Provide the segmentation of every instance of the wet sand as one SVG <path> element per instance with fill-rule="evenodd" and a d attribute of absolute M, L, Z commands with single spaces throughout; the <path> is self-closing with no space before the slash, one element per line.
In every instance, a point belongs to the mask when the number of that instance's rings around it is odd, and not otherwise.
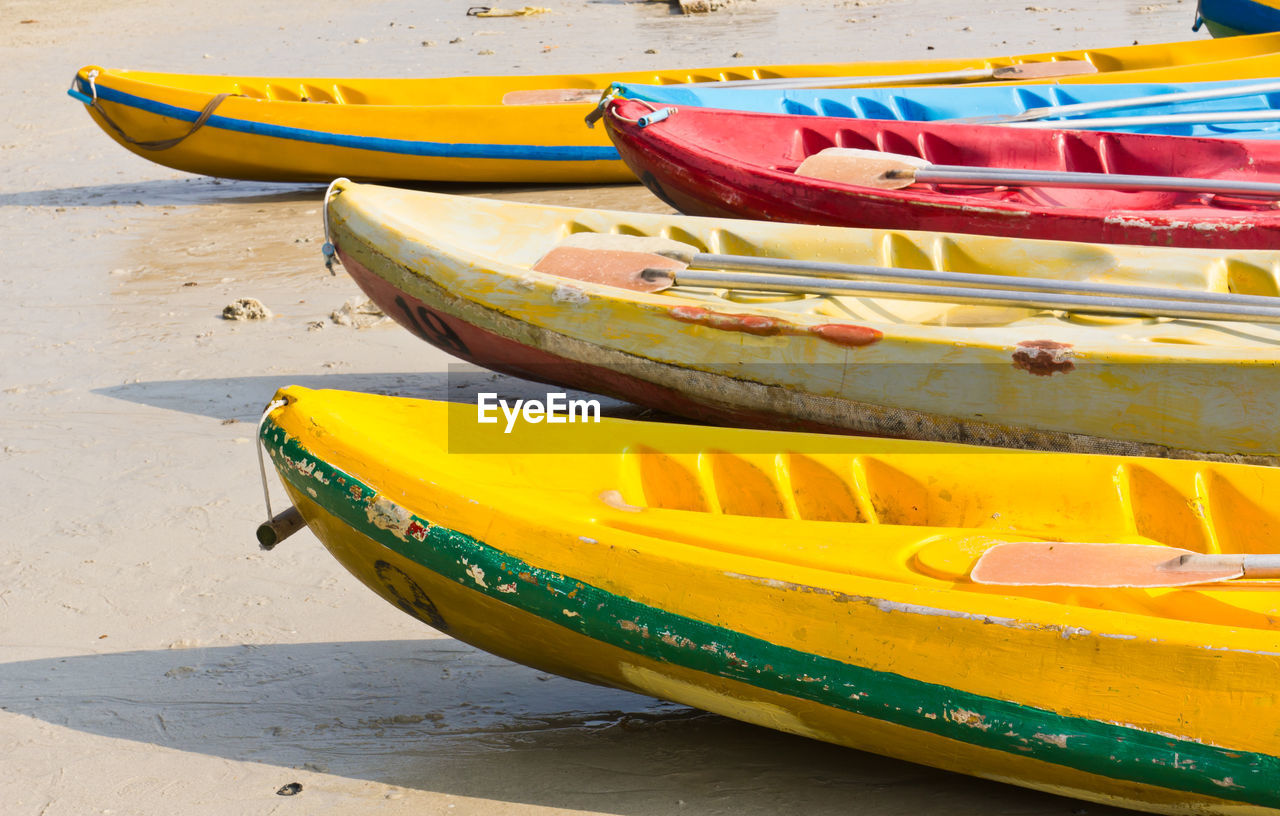
<path fill-rule="evenodd" d="M 206 73 L 392 76 L 575 71 L 734 63 L 835 61 L 1000 53 L 1190 39 L 1194 3 L 1078 0 L 1049 7 L 1016 2 L 742 0 L 710 16 L 680 17 L 660 3 L 546 0 L 552 12 L 529 18 L 469 19 L 466 1 L 180 3 L 163 7 L 132 0 L 44 2 L 13 0 L 0 6 L 5 68 L 0 81 L 0 233 L 3 237 L 0 337 L 0 733 L 0 812 L 7 814 L 532 814 L 536 813 L 689 814 L 865 813 L 1034 814 L 1103 813 L 1105 809 L 806 741 L 631 694 L 573 683 L 501 661 L 421 626 L 360 587 L 305 531 L 268 554 L 258 553 L 252 530 L 264 513 L 252 437 L 259 413 L 276 388 L 287 383 L 444 397 L 446 358 L 390 323 L 361 330 L 335 324 L 328 315 L 360 292 L 321 265 L 320 186 L 221 182 L 175 172 L 132 156 L 108 140 L 64 90 L 81 64 Z M 526 201 L 668 211 L 638 185 L 601 188 L 451 188 Z M 257 297 L 277 315 L 265 323 L 224 322 L 221 308 L 239 297 Z M 534 387 L 503 378 L 499 387 L 516 396 Z M 303 786 L 293 798 L 275 792 L 291 781 Z"/>

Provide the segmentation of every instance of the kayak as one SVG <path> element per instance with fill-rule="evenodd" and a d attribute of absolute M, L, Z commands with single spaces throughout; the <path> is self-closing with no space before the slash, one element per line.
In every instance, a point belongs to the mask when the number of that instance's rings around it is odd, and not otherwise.
<path fill-rule="evenodd" d="M 844 151 L 864 149 L 897 165 L 906 157 L 925 165 L 1146 176 L 1164 180 L 1211 179 L 1217 182 L 1280 182 L 1280 142 L 1080 131 L 1010 129 L 1000 126 L 773 115 L 698 108 L 660 108 L 638 100 L 615 99 L 606 104 L 605 125 L 623 159 L 655 194 L 684 213 L 846 226 L 960 232 L 1073 241 L 1230 249 L 1280 248 L 1280 214 L 1273 206 L 1277 193 L 1262 197 L 1153 189 L 1076 189 L 1066 186 L 1014 186 L 997 183 L 912 183 L 898 190 L 847 181 L 851 169 L 869 166 L 868 159 Z"/>
<path fill-rule="evenodd" d="M 1280 137 L 1280 111 L 1276 105 L 1280 81 L 1245 80 L 1224 82 L 1102 84 L 820 89 L 719 88 L 714 85 L 647 85 L 614 82 L 604 96 L 643 100 L 657 106 L 689 106 L 774 114 L 910 121 L 974 120 L 1008 118 L 1018 127 L 1039 127 L 1254 139 Z M 1160 99 L 1176 95 L 1229 93 L 1238 94 L 1183 102 Z M 1161 101 L 1115 107 L 1121 100 L 1154 98 Z"/>
<path fill-rule="evenodd" d="M 326 205 L 329 238 L 346 272 L 390 316 L 423 340 L 465 361 L 528 379 L 614 396 L 669 413 L 714 423 L 904 437 L 1024 448 L 1228 459 L 1280 465 L 1280 324 L 1095 314 L 1090 305 L 1039 307 L 996 300 L 958 304 L 959 290 L 931 300 L 914 300 L 912 292 L 871 295 L 762 290 L 761 275 L 737 287 L 678 284 L 663 291 L 640 291 L 536 269 L 555 249 L 592 235 L 613 241 L 665 241 L 713 253 L 816 263 L 836 261 L 901 268 L 907 272 L 983 273 L 1007 281 L 1038 276 L 1057 289 L 1092 284 L 1170 287 L 1198 296 L 1232 292 L 1279 305 L 1280 251 L 1175 250 L 894 231 L 847 229 L 528 205 L 341 182 L 334 183 Z M 669 259 L 642 253 L 644 265 Z"/>
<path fill-rule="evenodd" d="M 930 766 L 1100 803 L 1170 814 L 1280 813 L 1280 742 L 1272 716 L 1280 697 L 1275 681 L 1280 591 L 1275 580 L 1246 578 L 1170 588 L 1081 588 L 1035 585 L 1024 570 L 1007 576 L 1028 585 L 984 585 L 973 565 L 1000 546 L 1068 540 L 1094 543 L 1103 551 L 1127 544 L 1144 552 L 1253 553 L 1275 541 L 1280 470 L 1229 464 L 988 450 L 957 446 L 607 420 L 589 424 L 526 424 L 504 455 L 474 452 L 506 437 L 500 427 L 476 424 L 476 406 L 290 387 L 278 392 L 259 435 L 296 509 L 330 553 L 367 587 L 407 614 L 465 643 L 544 672 L 658 697 L 758 725 Z"/>
<path fill-rule="evenodd" d="M 1167 81 L 1230 79 L 1280 75 L 1280 34 L 1222 42 L 1211 40 L 985 58 L 804 65 L 745 66 L 560 75 L 381 79 L 194 75 L 83 67 L 68 90 L 112 139 L 139 156 L 178 170 L 215 176 L 270 181 L 328 181 L 338 176 L 375 180 L 584 183 L 634 180 L 602 132 L 582 126 L 602 90 L 615 80 L 656 84 L 800 77 L 886 77 L 1080 60 L 1093 73 L 1055 77 L 1055 81 Z M 915 79 L 915 83 L 946 80 L 935 76 Z"/>
<path fill-rule="evenodd" d="M 1280 0 L 1199 0 L 1193 30 L 1198 30 L 1203 23 L 1214 37 L 1229 37 L 1280 31 Z"/>

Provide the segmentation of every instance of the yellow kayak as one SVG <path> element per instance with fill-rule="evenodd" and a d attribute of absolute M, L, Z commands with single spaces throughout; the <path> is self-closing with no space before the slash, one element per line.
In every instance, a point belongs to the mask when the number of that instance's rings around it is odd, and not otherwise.
<path fill-rule="evenodd" d="M 327 181 L 338 176 L 375 180 L 584 183 L 633 180 L 601 128 L 587 129 L 583 122 L 600 92 L 613 81 L 653 84 L 790 77 L 888 77 L 1079 60 L 1096 73 L 1057 77 L 1055 81 L 1153 82 L 1247 78 L 1280 75 L 1280 35 L 1263 35 L 1226 42 L 1205 41 L 1069 51 L 1008 57 L 861 63 L 708 68 L 567 75 L 381 79 L 211 76 L 113 70 L 91 65 L 80 69 L 70 90 L 111 138 L 138 155 L 178 170 L 215 176 L 272 181 Z M 914 82 L 945 81 L 944 77 L 916 77 Z"/>
<path fill-rule="evenodd" d="M 948 296 L 919 301 L 902 296 L 760 291 L 757 275 L 732 288 L 680 283 L 661 291 L 639 291 L 596 280 L 576 270 L 534 271 L 542 258 L 591 237 L 637 242 L 644 263 L 666 260 L 649 254 L 646 240 L 747 259 L 856 263 L 930 274 L 984 275 L 1005 287 L 1040 278 L 1049 286 L 1164 287 L 1191 296 L 1268 304 L 1272 315 L 1280 304 L 1280 252 L 1199 250 L 1100 245 L 950 234 L 840 228 L 552 207 L 457 197 L 338 181 L 326 204 L 330 238 L 345 269 L 384 311 L 421 338 L 467 361 L 519 376 L 616 396 L 661 410 L 715 423 L 843 432 L 1054 450 L 1225 458 L 1272 464 L 1280 461 L 1280 324 L 1087 313 L 1085 300 L 1077 308 L 956 302 Z M 803 280 L 830 287 L 830 278 Z"/>
<path fill-rule="evenodd" d="M 1080 588 L 976 583 L 975 560 L 1013 542 L 1091 542 L 1103 551 L 1123 544 L 1158 553 L 1167 545 L 1202 553 L 1242 553 L 1276 548 L 1280 470 L 1232 464 L 1005 451 L 896 441 L 627 422 L 525 425 L 514 435 L 476 421 L 477 406 L 288 387 L 265 419 L 260 436 L 297 509 L 328 550 L 363 583 L 399 609 L 463 641 L 540 670 L 651 695 L 775 729 L 967 774 L 1098 802 L 1167 814 L 1274 814 L 1280 811 L 1280 739 L 1273 714 L 1280 703 L 1280 587 L 1274 579 L 1240 579 L 1165 588 Z"/>

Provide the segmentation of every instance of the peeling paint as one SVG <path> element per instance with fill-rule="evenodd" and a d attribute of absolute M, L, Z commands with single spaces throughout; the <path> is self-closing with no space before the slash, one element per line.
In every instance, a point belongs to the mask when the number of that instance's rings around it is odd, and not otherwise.
<path fill-rule="evenodd" d="M 564 285 L 557 285 L 553 290 L 551 297 L 553 301 L 559 303 L 582 304 L 588 302 L 589 297 L 586 292 L 575 287 Z"/>
<path fill-rule="evenodd" d="M 373 501 L 367 504 L 365 509 L 368 522 L 377 528 L 389 531 L 402 540 L 406 537 L 408 528 L 413 522 L 411 514 L 404 508 L 384 497 L 378 497 Z"/>
<path fill-rule="evenodd" d="M 975 728 L 984 731 L 991 729 L 991 725 L 987 723 L 984 715 L 975 711 L 964 709 L 952 709 L 944 712 L 945 719 L 955 723 Z"/>
<path fill-rule="evenodd" d="M 737 314 L 714 312 L 703 307 L 677 306 L 670 309 L 669 313 L 672 318 L 681 322 L 690 323 L 725 331 L 736 331 L 759 336 L 773 336 L 781 333 L 783 321 L 763 315 Z"/>
<path fill-rule="evenodd" d="M 1056 373 L 1066 373 L 1074 370 L 1075 366 L 1071 359 L 1074 355 L 1073 345 L 1049 340 L 1020 341 L 1012 354 L 1012 361 L 1015 368 L 1027 371 L 1036 376 L 1049 377 Z"/>
<path fill-rule="evenodd" d="M 1061 748 L 1066 749 L 1067 745 L 1068 736 L 1061 734 L 1053 734 L 1035 733 L 1032 738 L 1041 742 L 1049 744 L 1056 745 Z"/>
<path fill-rule="evenodd" d="M 517 587 L 516 583 L 512 582 L 511 583 L 499 584 L 495 588 L 500 592 L 508 594 L 514 593 L 517 591 Z"/>
<path fill-rule="evenodd" d="M 724 331 L 735 331 L 757 336 L 773 336 L 784 335 L 795 336 L 812 335 L 837 345 L 855 347 L 871 345 L 882 339 L 883 333 L 873 328 L 852 324 L 823 324 L 815 326 L 800 326 L 782 319 L 761 315 L 714 312 L 704 307 L 690 306 L 674 306 L 669 311 L 670 316 L 677 321 L 704 326 Z"/>
<path fill-rule="evenodd" d="M 485 572 L 478 565 L 470 564 L 464 560 L 463 563 L 467 565 L 466 573 L 477 585 L 483 588 L 489 587 L 485 582 Z"/>
<path fill-rule="evenodd" d="M 871 345 L 881 340 L 883 336 L 882 332 L 873 328 L 850 324 L 824 324 L 810 328 L 809 332 L 837 345 L 856 347 Z"/>

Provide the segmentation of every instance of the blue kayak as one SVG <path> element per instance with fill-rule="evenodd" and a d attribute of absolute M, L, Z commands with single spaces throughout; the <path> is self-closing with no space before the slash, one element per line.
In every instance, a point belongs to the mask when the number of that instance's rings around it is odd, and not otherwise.
<path fill-rule="evenodd" d="M 1280 0 L 1199 0 L 1193 30 L 1198 30 L 1203 23 L 1214 37 L 1222 37 L 1280 31 Z"/>
<path fill-rule="evenodd" d="M 735 87 L 716 87 L 711 84 L 652 85 L 613 83 L 608 95 L 644 100 L 654 105 L 702 107 L 764 113 L 914 121 L 932 121 L 1010 116 L 1041 108 L 1151 96 L 1271 85 L 1270 93 L 1255 92 L 1242 96 L 1126 107 L 1038 119 L 1017 126 L 1071 128 L 1211 137 L 1280 138 L 1280 80 L 1254 80 L 1173 84 L 1098 84 L 796 89 Z M 1170 116 L 1189 121 L 1149 123 L 1144 119 Z M 1231 121 L 1251 118 L 1263 121 Z"/>

